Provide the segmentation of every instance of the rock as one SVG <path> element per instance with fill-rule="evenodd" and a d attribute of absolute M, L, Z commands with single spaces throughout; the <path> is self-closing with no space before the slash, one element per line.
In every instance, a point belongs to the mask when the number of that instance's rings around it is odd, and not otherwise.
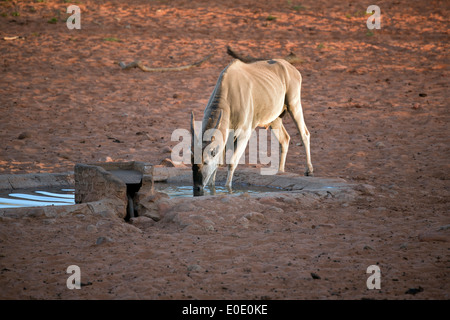
<path fill-rule="evenodd" d="M 375 147 L 380 148 L 384 148 L 385 146 L 386 145 L 382 142 L 380 141 L 376 143 L 375 146 Z"/>
<path fill-rule="evenodd" d="M 175 165 L 171 159 L 167 158 L 165 159 L 160 162 L 160 166 L 161 165 L 165 167 L 175 167 Z"/>
<path fill-rule="evenodd" d="M 202 271 L 203 269 L 200 265 L 196 264 L 192 265 L 189 265 L 187 268 L 187 270 L 190 272 L 194 272 L 192 271 L 197 272 Z"/>
<path fill-rule="evenodd" d="M 272 207 L 268 207 L 267 210 L 268 212 L 282 214 L 280 213 L 284 213 L 284 210 L 282 208 L 275 206 L 270 206 Z"/>
<path fill-rule="evenodd" d="M 180 168 L 185 168 L 186 166 L 185 164 L 181 163 L 178 164 L 173 162 L 171 159 L 167 158 L 163 160 L 162 160 L 160 164 L 161 166 L 173 168 L 173 167 Z"/>
<path fill-rule="evenodd" d="M 249 220 L 245 217 L 244 216 L 242 217 L 236 221 L 239 225 L 246 229 L 249 227 Z"/>
<path fill-rule="evenodd" d="M 155 224 L 155 220 L 152 219 L 152 218 L 145 216 L 138 216 L 140 217 L 135 217 L 130 219 L 130 222 L 137 227 L 147 227 L 152 226 Z"/>
<path fill-rule="evenodd" d="M 143 232 L 143 230 L 151 227 L 155 225 L 155 220 L 149 217 L 143 216 L 138 216 L 140 217 L 135 217 L 130 219 L 130 221 L 134 227 L 138 229 L 142 232 Z"/>
<path fill-rule="evenodd" d="M 28 138 L 30 138 L 32 136 L 31 132 L 27 131 L 24 131 L 26 132 L 22 132 L 21 135 L 20 133 L 17 139 L 22 140 Z"/>
<path fill-rule="evenodd" d="M 153 194 L 149 195 L 138 193 L 134 200 L 136 204 L 137 202 L 136 209 L 139 216 L 143 216 L 151 218 L 155 221 L 159 221 L 161 218 L 161 212 L 164 208 L 163 202 L 170 197 L 167 194 L 159 192 L 154 192 Z"/>
<path fill-rule="evenodd" d="M 142 131 L 138 131 L 140 132 L 136 132 L 137 137 L 138 136 L 142 136 L 146 139 L 150 139 L 152 137 L 147 133 L 149 132 Z"/>
<path fill-rule="evenodd" d="M 373 196 L 375 193 L 375 187 L 372 186 L 367 184 L 360 184 L 353 188 L 357 191 L 361 192 L 362 195 L 367 196 Z"/>
<path fill-rule="evenodd" d="M 330 224 L 320 224 L 317 226 L 324 228 L 334 228 L 334 225 Z"/>
<path fill-rule="evenodd" d="M 138 209 L 138 213 L 139 215 L 153 219 L 154 221 L 158 221 L 161 220 L 161 216 L 158 211 L 157 209 L 151 209 L 147 207 L 142 207 Z"/>
<path fill-rule="evenodd" d="M 50 206 L 40 207 L 40 210 L 42 210 L 45 216 L 49 218 L 59 217 L 63 217 L 68 215 L 72 215 L 80 219 L 84 219 L 86 215 L 87 214 L 91 213 L 91 212 L 87 204 L 75 204 L 77 205 L 61 206 Z"/>
<path fill-rule="evenodd" d="M 113 242 L 113 239 L 112 239 L 108 237 L 98 237 L 96 241 L 96 245 L 99 245 L 103 243 Z"/>
<path fill-rule="evenodd" d="M 46 225 L 50 225 L 55 223 L 56 221 L 56 219 L 43 219 L 43 224 Z"/>
<path fill-rule="evenodd" d="M 87 203 L 87 205 L 93 214 L 99 215 L 103 217 L 118 217 L 122 219 L 126 217 L 126 202 L 125 204 L 120 201 L 115 201 L 111 199 L 103 199 L 105 200 L 96 201 Z"/>
<path fill-rule="evenodd" d="M 161 153 L 170 153 L 172 152 L 172 148 L 169 146 L 165 146 L 161 149 Z"/>
<path fill-rule="evenodd" d="M 87 226 L 86 229 L 88 232 L 94 233 L 98 231 L 96 226 L 91 224 Z"/>
<path fill-rule="evenodd" d="M 246 214 L 245 213 L 244 217 L 249 220 L 251 221 L 262 222 L 266 221 L 266 218 L 264 214 L 257 212 L 250 212 Z"/>
<path fill-rule="evenodd" d="M 277 198 L 278 201 L 287 204 L 292 205 L 296 205 L 298 204 L 297 199 L 286 194 L 287 195 L 283 195 Z"/>
<path fill-rule="evenodd" d="M 425 290 L 420 286 L 417 288 L 411 288 L 406 291 L 405 294 L 410 294 L 414 295 L 420 292 L 422 292 Z"/>
<path fill-rule="evenodd" d="M 259 201 L 259 203 L 268 205 L 272 206 L 276 206 L 278 203 L 275 198 L 268 196 L 264 196 L 266 197 L 262 197 Z"/>
<path fill-rule="evenodd" d="M 140 190 L 135 194 L 133 199 L 134 203 L 143 203 L 149 201 L 154 202 L 158 200 L 160 198 L 164 196 L 164 194 L 150 190 L 149 192 L 143 192 Z"/>
<path fill-rule="evenodd" d="M 203 231 L 207 230 L 208 231 L 214 231 L 214 222 L 207 217 L 202 214 L 197 214 L 198 210 L 197 211 L 179 212 L 174 216 L 173 221 L 174 222 L 183 228 L 190 227 L 190 230 Z"/>
<path fill-rule="evenodd" d="M 127 223 L 123 223 L 121 224 L 120 225 L 119 230 L 126 234 L 134 234 L 132 233 L 141 234 L 143 231 L 141 229 L 134 225 Z"/>
<path fill-rule="evenodd" d="M 311 273 L 311 277 L 314 279 L 321 279 L 321 277 L 315 273 Z"/>
<path fill-rule="evenodd" d="M 190 213 L 182 212 L 178 212 L 180 213 L 175 213 L 171 219 L 172 221 L 173 222 L 183 228 L 184 228 L 192 224 L 193 223 L 191 219 L 189 219 L 189 217 Z"/>

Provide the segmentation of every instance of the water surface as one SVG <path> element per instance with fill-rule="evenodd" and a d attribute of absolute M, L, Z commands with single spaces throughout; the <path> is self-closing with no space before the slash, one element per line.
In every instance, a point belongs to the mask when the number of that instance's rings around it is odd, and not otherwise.
<path fill-rule="evenodd" d="M 244 185 L 237 184 L 233 186 L 231 193 L 224 185 L 216 185 L 213 191 L 210 187 L 204 187 L 204 195 L 218 195 L 241 194 L 247 193 L 250 194 L 255 194 L 280 191 L 282 189 L 271 187 L 260 186 Z M 155 183 L 155 190 L 161 192 L 168 194 L 171 198 L 188 197 L 193 197 L 193 186 L 191 185 L 174 184 L 166 183 L 161 183 L 157 182 L 159 183 Z"/>
<path fill-rule="evenodd" d="M 68 189 L 49 189 L 27 190 L 16 190 L 13 192 L 0 193 L 0 208 L 9 208 L 32 207 L 50 206 L 53 205 L 57 206 L 66 205 L 71 205 L 75 204 L 75 189 Z"/>

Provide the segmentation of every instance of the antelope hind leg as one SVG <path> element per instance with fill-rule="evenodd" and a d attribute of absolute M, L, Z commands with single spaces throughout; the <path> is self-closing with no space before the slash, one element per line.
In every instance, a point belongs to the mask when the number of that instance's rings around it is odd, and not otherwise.
<path fill-rule="evenodd" d="M 290 107 L 289 112 L 297 127 L 299 131 L 305 148 L 307 167 L 305 173 L 306 176 L 313 176 L 313 167 L 311 162 L 310 149 L 310 133 L 308 130 L 304 121 L 302 109 L 300 101 L 298 102 L 294 108 Z"/>
<path fill-rule="evenodd" d="M 280 145 L 280 152 L 279 171 L 284 173 L 285 169 L 285 163 L 288 150 L 289 146 L 290 137 L 283 125 L 282 122 L 282 118 L 278 118 L 270 124 L 272 131 L 278 140 Z"/>

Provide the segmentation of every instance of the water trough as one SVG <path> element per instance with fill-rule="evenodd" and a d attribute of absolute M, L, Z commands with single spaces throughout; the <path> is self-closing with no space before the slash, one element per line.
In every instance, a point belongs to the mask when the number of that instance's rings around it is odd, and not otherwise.
<path fill-rule="evenodd" d="M 158 222 L 160 218 L 161 207 L 187 205 L 215 197 L 231 197 L 243 195 L 254 197 L 276 196 L 278 194 L 291 197 L 303 197 L 310 195 L 316 198 L 332 198 L 348 201 L 354 198 L 357 194 L 355 186 L 342 179 L 334 178 L 307 177 L 291 173 L 263 176 L 258 169 L 240 168 L 235 172 L 233 183 L 234 189 L 231 194 L 223 187 L 226 176 L 225 168 L 219 170 L 216 177 L 217 185 L 214 193 L 212 189 L 201 197 L 192 197 L 192 171 L 187 167 L 183 168 L 156 166 L 143 162 L 131 161 L 133 162 L 110 162 L 86 164 L 76 164 L 73 172 L 55 174 L 47 173 L 20 175 L 0 175 L 0 194 L 17 194 L 19 189 L 25 189 L 29 191 L 61 190 L 71 189 L 73 200 L 66 201 L 60 193 L 59 197 L 54 191 L 52 196 L 40 194 L 52 198 L 53 203 L 45 206 L 18 208 L 4 206 L 0 208 L 0 217 L 16 216 L 44 215 L 49 217 L 56 216 L 63 216 L 67 214 L 88 213 L 99 214 L 103 216 L 116 216 L 126 220 L 138 216 L 147 216 Z M 28 198 L 34 198 L 29 193 Z"/>

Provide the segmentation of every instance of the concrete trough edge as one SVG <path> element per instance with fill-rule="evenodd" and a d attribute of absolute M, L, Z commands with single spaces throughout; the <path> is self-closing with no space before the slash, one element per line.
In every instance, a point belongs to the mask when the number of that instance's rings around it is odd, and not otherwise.
<path fill-rule="evenodd" d="M 25 189 L 41 187 L 42 188 L 74 186 L 74 172 L 66 172 L 64 173 L 38 173 L 20 174 L 16 175 L 14 174 L 0 175 L 0 190 L 6 190 Z"/>

